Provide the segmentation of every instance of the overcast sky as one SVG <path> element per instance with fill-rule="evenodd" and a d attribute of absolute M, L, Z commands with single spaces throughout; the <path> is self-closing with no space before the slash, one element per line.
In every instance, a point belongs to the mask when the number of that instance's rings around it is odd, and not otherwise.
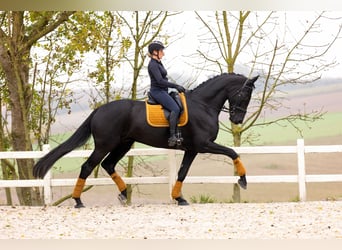
<path fill-rule="evenodd" d="M 175 74 L 181 69 L 183 72 L 187 64 L 185 61 L 191 61 L 188 55 L 195 53 L 199 46 L 199 40 L 198 36 L 203 33 L 200 23 L 194 17 L 194 11 L 188 11 L 183 13 L 176 19 L 172 19 L 170 30 L 174 32 L 178 30 L 184 34 L 184 37 L 171 44 L 166 50 L 164 60 L 166 62 L 168 69 L 170 75 Z M 300 35 L 304 30 L 303 26 L 307 24 L 307 21 L 312 21 L 315 15 L 315 11 L 287 11 L 287 18 L 286 22 L 289 27 L 288 30 L 292 33 L 286 35 L 290 37 L 295 37 Z M 313 33 L 310 37 L 310 43 L 320 45 L 327 44 L 331 39 L 333 35 L 337 33 L 339 25 L 342 25 L 342 19 L 337 20 L 327 20 L 321 24 L 320 32 Z M 325 57 L 327 61 L 336 61 L 341 64 L 324 73 L 322 77 L 342 77 L 342 54 L 341 50 L 342 46 L 342 34 L 340 34 L 340 39 L 338 39 Z M 342 11 L 336 12 L 328 12 L 327 14 L 332 17 L 342 17 Z M 276 36 L 270 39 L 276 40 Z M 280 22 L 279 26 L 285 23 Z M 264 14 L 268 12 L 258 12 Z M 205 79 L 206 75 L 201 77 Z"/>

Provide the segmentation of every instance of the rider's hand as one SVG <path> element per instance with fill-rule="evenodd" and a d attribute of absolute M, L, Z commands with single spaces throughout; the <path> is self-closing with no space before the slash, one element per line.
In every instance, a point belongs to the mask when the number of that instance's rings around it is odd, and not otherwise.
<path fill-rule="evenodd" d="M 185 92 L 186 90 L 183 86 L 179 85 L 177 85 L 176 88 L 179 93 Z"/>

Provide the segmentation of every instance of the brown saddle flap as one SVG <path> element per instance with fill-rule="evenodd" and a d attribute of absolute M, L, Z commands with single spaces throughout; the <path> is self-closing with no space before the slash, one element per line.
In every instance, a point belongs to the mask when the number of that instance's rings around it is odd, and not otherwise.
<path fill-rule="evenodd" d="M 157 127 L 169 127 L 169 123 L 165 116 L 164 111 L 161 105 L 159 104 L 149 104 L 146 98 L 145 102 L 146 106 L 146 114 L 147 122 L 150 126 Z M 184 93 L 180 93 L 179 95 L 182 103 L 183 105 L 183 112 L 180 117 L 179 120 L 178 126 L 184 126 L 187 124 L 188 120 L 188 111 L 187 107 L 186 100 Z"/>

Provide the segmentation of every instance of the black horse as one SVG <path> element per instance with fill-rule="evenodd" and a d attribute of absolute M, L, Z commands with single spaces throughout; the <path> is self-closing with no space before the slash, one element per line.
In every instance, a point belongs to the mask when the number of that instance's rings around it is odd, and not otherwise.
<path fill-rule="evenodd" d="M 49 152 L 36 163 L 32 171 L 35 177 L 43 178 L 47 172 L 58 159 L 69 152 L 85 144 L 92 134 L 95 145 L 95 149 L 83 165 L 72 195 L 76 202 L 76 207 L 83 207 L 80 197 L 87 178 L 98 164 L 102 161 L 101 165 L 111 177 L 120 191 L 119 198 L 123 203 L 127 200 L 126 185 L 122 179 L 115 171 L 115 167 L 119 160 L 128 152 L 135 141 L 159 148 L 170 148 L 168 145 L 169 129 L 152 127 L 147 123 L 145 105 L 144 101 L 124 100 L 117 100 L 104 105 L 94 110 L 70 138 Z M 231 73 L 225 73 L 209 79 L 194 89 L 185 93 L 187 101 L 189 121 L 181 130 L 184 140 L 180 146 L 176 144 L 175 148 L 185 151 L 176 182 L 173 187 L 171 196 L 181 205 L 188 205 L 187 201 L 181 195 L 182 184 L 194 159 L 198 153 L 222 154 L 231 158 L 240 177 L 238 183 L 243 189 L 247 189 L 246 172 L 238 154 L 233 149 L 219 145 L 214 142 L 217 136 L 219 128 L 218 116 L 228 99 L 229 106 L 230 121 L 235 124 L 239 124 L 243 122 L 252 93 L 257 76 L 251 79 L 239 74 Z"/>

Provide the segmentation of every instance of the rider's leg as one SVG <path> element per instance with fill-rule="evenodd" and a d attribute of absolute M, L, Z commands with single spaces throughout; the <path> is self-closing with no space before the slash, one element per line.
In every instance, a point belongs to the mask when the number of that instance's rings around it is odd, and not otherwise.
<path fill-rule="evenodd" d="M 165 91 L 159 91 L 151 90 L 150 93 L 157 102 L 161 104 L 164 108 L 170 111 L 170 114 L 168 118 L 169 122 L 170 130 L 170 136 L 168 140 L 168 145 L 171 147 L 176 145 L 178 140 L 179 140 L 176 135 L 179 116 L 180 114 L 180 108 L 174 99 Z"/>
<path fill-rule="evenodd" d="M 168 145 L 171 147 L 176 145 L 177 141 L 176 131 L 177 127 L 178 119 L 178 115 L 175 111 L 171 111 L 170 115 L 169 116 L 169 120 L 170 136 L 168 140 Z"/>

